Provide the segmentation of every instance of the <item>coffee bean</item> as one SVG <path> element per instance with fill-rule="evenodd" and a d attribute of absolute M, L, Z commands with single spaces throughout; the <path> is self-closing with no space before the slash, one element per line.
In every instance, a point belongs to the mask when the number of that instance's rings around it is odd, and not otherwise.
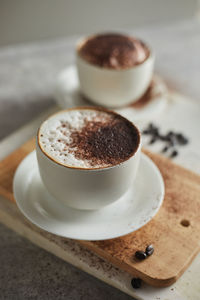
<path fill-rule="evenodd" d="M 133 278 L 131 282 L 132 287 L 135 289 L 137 289 L 141 287 L 142 282 L 140 278 Z"/>
<path fill-rule="evenodd" d="M 143 130 L 142 133 L 146 135 L 151 133 L 150 132 L 149 130 L 148 130 Z"/>
<path fill-rule="evenodd" d="M 149 144 L 152 144 L 156 142 L 156 138 L 154 137 L 150 140 Z"/>
<path fill-rule="evenodd" d="M 177 136 L 176 134 L 177 140 L 180 145 L 184 145 L 188 143 L 188 139 L 181 134 L 177 134 Z"/>
<path fill-rule="evenodd" d="M 143 260 L 146 259 L 147 255 L 144 251 L 136 251 L 135 253 L 135 257 L 139 260 Z"/>
<path fill-rule="evenodd" d="M 166 141 L 166 136 L 165 135 L 161 135 L 160 133 L 159 137 L 161 141 Z"/>
<path fill-rule="evenodd" d="M 145 252 L 147 255 L 148 256 L 152 255 L 154 251 L 153 245 L 149 245 L 146 247 L 146 251 Z"/>
<path fill-rule="evenodd" d="M 178 155 L 178 151 L 174 150 L 173 150 L 170 156 L 172 158 L 177 156 Z"/>
<path fill-rule="evenodd" d="M 170 136 L 174 135 L 175 134 L 171 131 L 169 131 L 167 135 Z"/>
<path fill-rule="evenodd" d="M 171 131 L 169 132 L 165 135 L 164 136 L 165 141 L 169 141 L 170 142 L 174 137 L 173 131 L 172 133 Z"/>
<path fill-rule="evenodd" d="M 157 127 L 151 123 L 150 123 L 148 127 L 148 130 L 152 133 L 158 132 L 158 127 Z"/>
<path fill-rule="evenodd" d="M 164 148 L 162 150 L 163 153 L 167 152 L 171 147 L 172 151 L 170 157 L 172 158 L 177 156 L 178 155 L 178 151 L 174 149 L 174 147 L 178 147 L 178 145 L 184 145 L 188 144 L 189 140 L 181 133 L 176 133 L 172 131 L 166 132 L 168 133 L 164 135 L 159 133 L 159 128 L 157 127 L 152 123 L 151 123 L 146 127 L 148 128 L 144 129 L 143 133 L 150 136 L 152 138 L 149 140 L 149 144 L 153 144 L 158 141 L 163 141 L 165 144 Z"/>
<path fill-rule="evenodd" d="M 165 146 L 162 150 L 163 154 L 165 151 L 166 153 L 169 148 L 169 146 Z"/>

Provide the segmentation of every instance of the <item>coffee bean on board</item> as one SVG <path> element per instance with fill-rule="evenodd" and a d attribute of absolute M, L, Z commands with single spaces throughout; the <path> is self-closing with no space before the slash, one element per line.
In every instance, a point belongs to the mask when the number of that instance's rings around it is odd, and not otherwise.
<path fill-rule="evenodd" d="M 154 251 L 154 249 L 153 245 L 149 245 L 146 247 L 146 251 L 145 252 L 147 255 L 148 256 L 152 255 Z"/>
<path fill-rule="evenodd" d="M 143 251 L 136 251 L 135 253 L 135 257 L 139 260 L 144 260 L 147 256 L 147 254 Z"/>
<path fill-rule="evenodd" d="M 133 278 L 131 282 L 132 287 L 135 289 L 137 289 L 141 287 L 142 282 L 140 278 Z"/>

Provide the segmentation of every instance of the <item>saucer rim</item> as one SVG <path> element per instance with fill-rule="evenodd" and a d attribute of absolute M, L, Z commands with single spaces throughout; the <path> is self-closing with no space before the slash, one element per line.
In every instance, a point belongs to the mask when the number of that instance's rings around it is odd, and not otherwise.
<path fill-rule="evenodd" d="M 157 201 L 157 207 L 152 210 L 148 217 L 145 218 L 142 223 L 138 222 L 137 226 L 132 229 L 127 226 L 126 232 L 118 234 L 112 234 L 108 237 L 102 237 L 88 238 L 86 233 L 84 238 L 83 236 L 79 238 L 69 234 L 65 235 L 59 233 L 55 230 L 48 230 L 43 224 L 39 223 L 34 220 L 33 213 L 32 215 L 24 209 L 23 200 L 20 201 L 18 195 L 17 197 L 18 191 L 18 184 L 20 181 L 20 173 L 22 172 L 27 160 L 28 160 L 35 155 L 34 159 L 36 160 L 36 151 L 34 150 L 27 155 L 21 162 L 17 168 L 14 176 L 13 183 L 13 192 L 16 203 L 19 209 L 26 218 L 33 224 L 39 228 L 49 233 L 62 237 L 76 240 L 91 241 L 110 240 L 108 239 L 118 238 L 129 234 L 141 228 L 154 218 L 156 214 L 157 214 L 163 203 L 165 194 L 165 187 L 163 178 L 156 164 L 145 154 L 141 152 L 141 158 L 148 162 L 151 166 L 151 170 L 153 167 L 153 172 L 157 173 L 157 179 L 159 182 L 160 190 L 159 196 L 159 201 Z M 117 201 L 109 205 L 110 206 L 115 205 Z M 30 181 L 27 185 L 30 186 Z M 30 189 L 26 187 L 26 190 Z M 65 206 L 71 209 L 71 207 Z M 74 209 L 72 210 L 79 211 Z"/>

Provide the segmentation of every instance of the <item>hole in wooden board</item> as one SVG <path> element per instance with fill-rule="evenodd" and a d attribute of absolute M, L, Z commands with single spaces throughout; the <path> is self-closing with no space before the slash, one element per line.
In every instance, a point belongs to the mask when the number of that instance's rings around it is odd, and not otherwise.
<path fill-rule="evenodd" d="M 190 221 L 186 219 L 182 219 L 184 220 L 181 220 L 180 224 L 185 227 L 189 227 L 190 225 Z"/>

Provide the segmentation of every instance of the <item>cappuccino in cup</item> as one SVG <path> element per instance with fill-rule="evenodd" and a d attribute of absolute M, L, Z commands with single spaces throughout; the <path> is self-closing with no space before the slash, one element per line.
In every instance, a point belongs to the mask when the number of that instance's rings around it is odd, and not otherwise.
<path fill-rule="evenodd" d="M 106 109 L 81 107 L 83 108 L 75 108 L 59 112 L 47 119 L 39 128 L 37 139 L 37 156 L 41 178 L 49 192 L 54 196 L 56 200 L 75 208 L 84 209 L 97 209 L 109 204 L 119 199 L 128 189 L 132 183 L 136 174 L 139 160 L 140 148 L 140 134 L 135 125 L 120 115 Z"/>
<path fill-rule="evenodd" d="M 148 45 L 137 38 L 118 33 L 103 33 L 84 38 L 79 41 L 76 48 L 76 62 L 80 87 L 80 92 L 90 101 L 105 107 L 119 107 L 127 105 L 136 101 L 143 95 L 148 88 L 152 78 L 154 63 L 154 55 Z"/>

